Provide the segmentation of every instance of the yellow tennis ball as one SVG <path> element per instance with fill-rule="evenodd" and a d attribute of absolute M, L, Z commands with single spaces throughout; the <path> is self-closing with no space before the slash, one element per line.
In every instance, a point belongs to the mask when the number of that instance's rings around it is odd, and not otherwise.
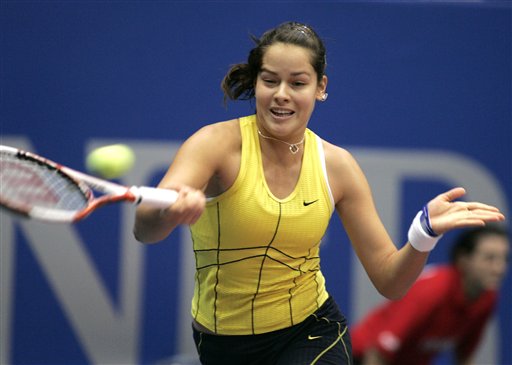
<path fill-rule="evenodd" d="M 107 179 L 112 179 L 121 177 L 131 170 L 135 162 L 135 155 L 133 151 L 129 146 L 122 144 L 114 144 L 97 148 L 89 153 L 86 159 L 86 167 L 89 172 Z"/>

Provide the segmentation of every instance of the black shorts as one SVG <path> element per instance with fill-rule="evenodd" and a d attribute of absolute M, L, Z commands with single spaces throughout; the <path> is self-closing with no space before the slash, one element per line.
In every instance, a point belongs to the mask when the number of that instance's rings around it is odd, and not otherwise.
<path fill-rule="evenodd" d="M 303 322 L 291 327 L 263 334 L 253 335 L 214 335 L 201 332 L 193 328 L 194 339 L 201 363 L 205 365 L 328 365 L 352 365 L 352 354 L 350 338 L 345 318 L 341 313 L 333 299 L 329 298 L 315 313 L 306 318 Z"/>

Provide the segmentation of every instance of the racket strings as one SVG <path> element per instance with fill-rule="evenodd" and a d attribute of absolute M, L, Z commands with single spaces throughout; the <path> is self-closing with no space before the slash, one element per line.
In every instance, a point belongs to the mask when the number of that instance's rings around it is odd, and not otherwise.
<path fill-rule="evenodd" d="M 0 198 L 5 204 L 10 205 L 22 206 L 29 210 L 34 207 L 43 208 L 76 211 L 82 210 L 87 206 L 89 196 L 77 186 L 75 182 L 63 174 L 58 169 L 24 155 L 14 155 L 7 153 L 0 153 Z"/>

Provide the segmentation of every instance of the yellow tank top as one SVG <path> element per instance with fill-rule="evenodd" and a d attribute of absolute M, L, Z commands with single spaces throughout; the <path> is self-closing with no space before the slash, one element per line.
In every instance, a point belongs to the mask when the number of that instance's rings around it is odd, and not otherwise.
<path fill-rule="evenodd" d="M 325 286 L 325 280 L 320 270 L 319 246 L 327 228 L 334 206 L 331 193 L 327 182 L 323 149 L 319 138 L 310 130 L 306 130 L 302 165 L 299 180 L 293 192 L 284 199 L 276 198 L 267 186 L 262 165 L 262 160 L 255 115 L 239 119 L 242 138 L 241 166 L 234 184 L 225 192 L 207 202 L 205 210 L 200 218 L 191 228 L 196 264 L 195 286 L 191 312 L 195 320 L 213 332 L 220 334 L 235 335 L 264 333 L 284 328 L 299 323 L 321 306 L 328 296 Z"/>

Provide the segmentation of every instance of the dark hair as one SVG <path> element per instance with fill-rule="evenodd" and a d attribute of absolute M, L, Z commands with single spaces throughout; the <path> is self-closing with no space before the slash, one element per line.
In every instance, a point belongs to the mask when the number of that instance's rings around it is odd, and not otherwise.
<path fill-rule="evenodd" d="M 478 243 L 483 237 L 495 235 L 502 236 L 508 240 L 509 236 L 509 232 L 502 226 L 495 224 L 491 224 L 485 226 L 469 229 L 463 232 L 458 236 L 453 245 L 451 251 L 450 258 L 452 263 L 455 263 L 461 256 L 465 256 L 470 255 L 474 252 Z"/>
<path fill-rule="evenodd" d="M 287 22 L 265 32 L 259 39 L 254 36 L 250 36 L 256 45 L 250 52 L 246 63 L 240 63 L 232 66 L 222 81 L 221 87 L 224 92 L 224 100 L 230 99 L 235 100 L 239 99 L 244 100 L 248 100 L 254 98 L 256 79 L 261 69 L 263 57 L 268 47 L 276 43 L 293 44 L 310 50 L 312 55 L 311 63 L 317 74 L 318 81 L 320 81 L 324 75 L 326 64 L 326 51 L 323 42 L 317 34 L 310 26 L 296 22 Z"/>

